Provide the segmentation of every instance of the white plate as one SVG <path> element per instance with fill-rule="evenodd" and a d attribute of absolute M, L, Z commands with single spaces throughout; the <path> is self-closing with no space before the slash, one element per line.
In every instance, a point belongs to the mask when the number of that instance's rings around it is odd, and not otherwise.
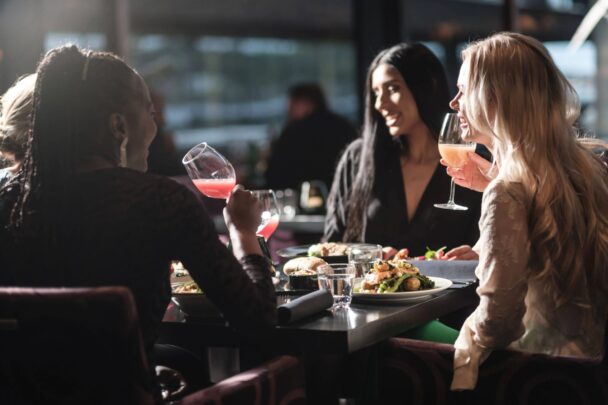
<path fill-rule="evenodd" d="M 420 300 L 428 296 L 448 288 L 452 285 L 452 281 L 448 279 L 436 277 L 428 277 L 435 282 L 435 288 L 423 290 L 391 293 L 353 293 L 353 301 L 362 303 L 375 302 L 381 303 L 412 302 Z"/>

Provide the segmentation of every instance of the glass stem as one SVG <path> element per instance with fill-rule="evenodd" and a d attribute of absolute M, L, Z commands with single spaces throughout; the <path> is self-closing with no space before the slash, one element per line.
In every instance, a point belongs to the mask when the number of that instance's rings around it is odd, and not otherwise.
<path fill-rule="evenodd" d="M 454 199 L 455 189 L 455 185 L 453 177 L 451 180 L 450 194 L 448 204 L 451 205 L 455 205 Z"/>

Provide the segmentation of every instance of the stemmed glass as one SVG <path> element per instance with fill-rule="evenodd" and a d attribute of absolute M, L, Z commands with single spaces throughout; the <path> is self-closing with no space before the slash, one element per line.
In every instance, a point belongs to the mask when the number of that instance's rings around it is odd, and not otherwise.
<path fill-rule="evenodd" d="M 461 130 L 459 120 L 457 114 L 453 113 L 447 113 L 444 119 L 439 138 L 439 151 L 442 157 L 450 167 L 458 168 L 463 166 L 468 159 L 467 152 L 475 152 L 475 143 L 463 141 L 461 134 Z M 433 204 L 437 208 L 453 210 L 467 210 L 468 207 L 456 204 L 454 201 L 455 183 L 452 177 L 450 191 L 449 202 L 442 204 Z"/>
<path fill-rule="evenodd" d="M 262 236 L 267 241 L 277 228 L 279 224 L 280 212 L 274 190 L 256 190 L 251 193 L 258 198 L 261 203 L 262 207 L 261 222 L 256 232 L 258 236 Z"/>
<path fill-rule="evenodd" d="M 194 184 L 201 193 L 210 198 L 227 199 L 236 183 L 236 178 L 234 168 L 226 158 L 205 142 L 202 142 L 189 150 L 183 158 L 182 162 Z"/>

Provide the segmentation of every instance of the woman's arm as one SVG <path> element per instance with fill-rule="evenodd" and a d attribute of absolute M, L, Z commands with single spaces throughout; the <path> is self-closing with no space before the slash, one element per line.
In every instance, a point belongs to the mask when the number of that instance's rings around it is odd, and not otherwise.
<path fill-rule="evenodd" d="M 522 336 L 524 332 L 523 317 L 526 311 L 525 298 L 527 292 L 528 260 L 529 251 L 526 219 L 527 213 L 520 197 L 501 183 L 491 183 L 484 196 L 482 205 L 481 230 L 480 241 L 476 246 L 480 249 L 478 266 L 475 272 L 480 282 L 477 292 L 480 297 L 480 304 L 463 326 L 456 342 L 455 369 L 453 389 L 470 389 L 474 387 L 477 375 L 477 368 L 492 349 L 505 347 Z"/>
<path fill-rule="evenodd" d="M 268 261 L 262 256 L 255 232 L 260 220 L 260 209 L 256 199 L 247 191 L 238 188 L 234 190 L 226 207 L 225 213 L 235 254 L 220 242 L 212 221 L 204 209 L 189 190 L 179 186 L 179 191 L 174 190 L 170 203 L 174 218 L 170 237 L 173 243 L 174 258 L 182 261 L 200 287 L 233 326 L 242 331 L 251 332 L 273 326 L 276 321 L 276 300 Z"/>

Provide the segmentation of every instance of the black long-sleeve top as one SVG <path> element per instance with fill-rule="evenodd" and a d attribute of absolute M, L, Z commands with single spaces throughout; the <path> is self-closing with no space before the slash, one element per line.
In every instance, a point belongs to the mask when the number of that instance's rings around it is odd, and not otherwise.
<path fill-rule="evenodd" d="M 144 174 L 129 169 L 115 168 L 77 174 L 66 187 L 62 205 L 69 215 L 63 216 L 53 244 L 39 234 L 23 238 L 15 238 L 7 228 L 8 216 L 17 191 L 0 196 L 0 286 L 88 286 L 123 285 L 130 288 L 134 296 L 139 316 L 146 351 L 153 365 L 152 353 L 163 315 L 171 297 L 169 274 L 170 260 L 180 260 L 213 303 L 220 309 L 230 324 L 238 329 L 253 332 L 274 325 L 276 317 L 276 299 L 267 263 L 261 256 L 249 255 L 239 262 L 219 240 L 212 222 L 203 207 L 189 189 L 167 178 Z"/>
<path fill-rule="evenodd" d="M 371 195 L 367 204 L 364 232 L 364 242 L 373 243 L 399 248 L 408 248 L 412 256 L 424 255 L 426 248 L 437 249 L 446 245 L 448 249 L 465 244 L 474 245 L 479 236 L 478 221 L 480 216 L 481 198 L 482 194 L 456 186 L 455 203 L 469 207 L 468 211 L 455 211 L 435 208 L 432 204 L 448 202 L 451 181 L 443 166 L 438 165 L 422 196 L 412 220 L 408 220 L 405 193 L 398 150 L 389 151 L 387 157 L 377 163 L 375 177 Z M 327 241 L 342 241 L 346 227 L 348 198 L 359 166 L 362 144 L 362 140 L 355 140 L 340 158 L 328 200 L 324 237 Z"/>
<path fill-rule="evenodd" d="M 348 144 L 356 138 L 357 133 L 354 127 L 344 118 L 326 109 L 319 109 L 309 115 L 287 125 L 273 146 L 265 175 L 267 187 L 276 189 L 289 188 L 298 189 L 303 181 L 320 180 L 329 187 L 338 158 Z"/>

